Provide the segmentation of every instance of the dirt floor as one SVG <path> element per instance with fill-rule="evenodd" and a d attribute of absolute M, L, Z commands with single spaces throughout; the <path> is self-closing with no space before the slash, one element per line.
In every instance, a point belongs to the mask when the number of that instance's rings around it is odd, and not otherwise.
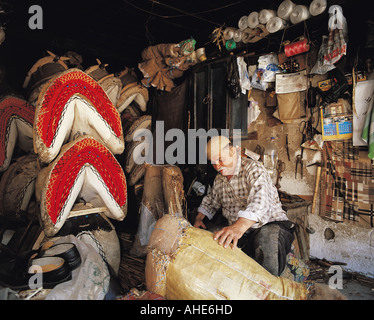
<path fill-rule="evenodd" d="M 340 284 L 334 281 L 333 285 L 339 286 L 337 289 L 343 293 L 349 300 L 374 300 L 374 279 L 370 278 L 358 273 L 344 271 L 344 266 L 342 266 L 343 273 L 342 274 L 342 289 L 340 289 Z M 308 263 L 310 270 L 310 274 L 308 278 L 316 282 L 325 284 L 329 285 L 332 274 L 327 273 L 332 265 L 335 265 L 334 262 L 324 260 L 316 259 L 310 259 Z"/>
<path fill-rule="evenodd" d="M 343 281 L 343 289 L 339 291 L 341 291 L 349 300 L 374 300 L 374 286 L 372 285 L 367 285 L 355 279 L 351 280 L 349 280 Z"/>
<path fill-rule="evenodd" d="M 132 246 L 133 240 L 133 235 L 122 232 L 118 234 L 121 246 L 121 259 L 122 257 L 119 274 L 120 283 L 125 293 L 134 288 L 141 290 L 146 290 L 145 285 L 145 277 L 144 273 L 145 263 L 145 257 L 134 257 L 129 252 Z M 374 300 L 374 279 L 366 277 L 360 274 L 343 271 L 342 289 L 338 288 L 349 300 Z M 328 272 L 333 262 L 319 259 L 310 259 L 307 263 L 310 269 L 310 274 L 308 279 L 312 280 L 318 283 L 329 284 L 331 276 Z"/>

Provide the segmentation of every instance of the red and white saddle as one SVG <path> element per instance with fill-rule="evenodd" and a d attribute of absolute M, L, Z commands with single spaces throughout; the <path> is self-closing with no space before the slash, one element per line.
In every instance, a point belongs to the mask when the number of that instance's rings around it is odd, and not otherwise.
<path fill-rule="evenodd" d="M 43 88 L 39 96 L 35 112 L 34 131 L 34 147 L 35 151 L 43 162 L 48 163 L 52 161 L 58 154 L 62 146 L 66 143 L 81 135 L 90 135 L 107 147 L 114 154 L 121 154 L 124 150 L 125 145 L 124 140 L 120 115 L 115 107 L 101 86 L 91 77 L 81 70 L 73 68 L 61 73 L 49 81 Z"/>
<path fill-rule="evenodd" d="M 82 198 L 85 202 L 90 203 L 95 207 L 107 207 L 106 215 L 110 218 L 120 221 L 124 219 L 127 213 L 127 187 L 125 175 L 120 165 L 109 149 L 91 136 L 82 136 L 62 147 L 61 152 L 55 160 L 46 167 L 41 170 L 37 178 L 36 185 L 36 197 L 40 205 L 41 220 L 43 223 L 44 230 L 47 236 L 53 236 L 60 230 L 68 216 L 76 200 Z"/>
<path fill-rule="evenodd" d="M 16 144 L 22 151 L 29 152 L 33 150 L 33 126 L 35 111 L 35 107 L 26 101 L 15 96 L 6 95 L 0 101 L 0 172 L 7 170 L 10 164 Z"/>

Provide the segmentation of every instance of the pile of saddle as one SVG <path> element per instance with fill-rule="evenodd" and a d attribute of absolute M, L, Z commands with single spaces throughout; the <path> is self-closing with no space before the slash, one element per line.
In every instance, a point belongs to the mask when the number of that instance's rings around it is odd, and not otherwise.
<path fill-rule="evenodd" d="M 107 218 L 121 221 L 127 216 L 127 179 L 122 164 L 115 158 L 125 152 L 125 140 L 121 115 L 129 107 L 138 103 L 138 107 L 145 111 L 148 98 L 147 89 L 129 81 L 133 85 L 124 87 L 123 76 L 108 73 L 104 64 L 97 60 L 98 64 L 83 71 L 80 65 L 81 60 L 69 54 L 61 57 L 49 52 L 47 56 L 38 60 L 29 71 L 23 84 L 26 98 L 14 95 L 5 95 L 0 101 L 2 128 L 0 136 L 0 171 L 2 172 L 0 184 L 0 216 L 10 221 L 23 221 L 28 219 L 41 222 L 42 229 L 47 237 L 51 237 L 82 232 L 96 232 L 96 242 L 107 248 L 102 237 L 110 238 L 111 247 L 119 249 L 117 236 L 113 237 L 114 227 Z M 119 263 L 119 253 L 110 252 L 106 258 L 117 273 Z M 81 230 L 73 222 L 73 218 L 86 221 L 81 225 L 89 225 Z M 110 259 L 117 254 L 118 258 Z"/>

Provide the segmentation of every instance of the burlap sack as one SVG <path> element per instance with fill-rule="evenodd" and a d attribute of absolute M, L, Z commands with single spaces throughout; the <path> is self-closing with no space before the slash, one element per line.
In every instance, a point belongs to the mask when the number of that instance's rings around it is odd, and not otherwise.
<path fill-rule="evenodd" d="M 188 62 L 187 56 L 178 56 L 178 51 L 180 51 L 178 44 L 160 44 L 153 46 L 151 46 L 143 50 L 142 55 L 143 61 L 138 64 L 138 68 L 142 73 L 144 77 L 141 82 L 147 87 L 153 86 L 160 90 L 164 90 L 170 92 L 175 85 L 173 79 L 181 77 L 183 74 L 192 64 Z"/>
<path fill-rule="evenodd" d="M 279 115 L 279 119 L 282 120 L 291 120 L 298 119 L 301 117 L 300 104 L 300 92 L 291 92 L 293 93 L 289 93 L 277 94 L 277 98 Z"/>
<path fill-rule="evenodd" d="M 147 165 L 144 180 L 144 189 L 143 194 L 142 201 L 149 209 L 152 213 L 155 219 L 157 220 L 163 216 L 165 211 L 165 206 L 164 202 L 163 193 L 162 174 L 164 166 L 158 165 Z"/>
<path fill-rule="evenodd" d="M 161 295 L 169 300 L 242 300 L 305 300 L 309 298 L 318 297 L 321 287 L 312 284 L 298 283 L 288 279 L 274 276 L 239 249 L 224 248 L 215 241 L 211 232 L 193 227 L 184 219 L 174 217 L 170 215 L 164 215 L 156 224 L 149 241 L 145 275 L 147 290 Z M 320 295 L 327 299 L 343 298 L 337 290 L 332 290 L 325 286 L 322 291 L 326 294 Z"/>
<path fill-rule="evenodd" d="M 168 213 L 173 215 L 180 214 L 183 206 L 184 193 L 183 184 L 183 176 L 179 167 L 172 165 L 148 165 L 146 167 L 146 172 L 144 178 L 144 188 L 142 200 L 142 203 L 147 206 L 156 220 L 160 219 L 164 214 Z"/>
<path fill-rule="evenodd" d="M 165 211 L 165 206 L 163 192 L 162 174 L 164 166 L 162 165 L 155 165 L 145 164 L 144 185 L 140 209 L 140 217 L 137 232 L 135 236 L 134 242 L 130 252 L 131 255 L 141 257 L 146 256 L 147 245 L 152 228 L 157 220 L 163 216 Z"/>
<path fill-rule="evenodd" d="M 183 205 L 184 195 L 183 176 L 181 171 L 179 167 L 175 166 L 168 166 L 163 169 L 163 181 L 162 179 L 163 186 L 164 200 L 167 207 L 166 213 L 176 216 L 183 216 Z"/>
<path fill-rule="evenodd" d="M 135 238 L 135 240 L 130 253 L 136 256 L 145 256 L 147 245 L 155 223 L 167 213 L 178 216 L 183 216 L 183 202 L 184 198 L 183 183 L 183 177 L 179 167 L 172 165 L 153 165 L 147 164 L 144 179 L 144 187 L 140 210 L 140 216 L 138 228 Z"/>
<path fill-rule="evenodd" d="M 118 237 L 115 229 L 113 225 L 103 212 L 99 214 L 110 226 L 111 230 L 104 230 L 100 228 L 87 232 L 78 233 L 77 238 L 83 241 L 88 244 L 91 244 L 95 249 L 101 256 L 105 262 L 107 262 L 114 272 L 118 274 L 120 264 L 121 256 L 120 245 Z"/>
<path fill-rule="evenodd" d="M 105 262 L 107 262 L 114 272 L 118 274 L 121 256 L 119 240 L 114 226 L 110 220 L 105 216 L 106 208 L 95 208 L 91 203 L 77 203 L 72 208 L 65 223 L 56 236 L 56 237 L 49 239 L 55 241 L 59 238 L 69 235 L 75 236 L 79 239 L 92 246 L 100 255 Z"/>

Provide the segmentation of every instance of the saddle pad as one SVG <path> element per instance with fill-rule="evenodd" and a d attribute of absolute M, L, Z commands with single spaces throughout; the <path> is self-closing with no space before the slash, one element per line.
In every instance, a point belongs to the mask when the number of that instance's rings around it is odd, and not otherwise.
<path fill-rule="evenodd" d="M 12 158 L 13 152 L 18 140 L 18 145 L 23 151 L 28 152 L 32 150 L 32 128 L 34 120 L 35 110 L 34 106 L 22 99 L 14 96 L 5 96 L 0 101 L 0 172 L 4 171 L 8 168 Z"/>
<path fill-rule="evenodd" d="M 69 215 L 71 209 L 77 198 L 81 199 L 94 205 L 94 207 L 107 207 L 106 215 L 110 218 L 117 220 L 123 220 L 127 213 L 127 187 L 125 175 L 121 167 L 113 155 L 107 148 L 90 136 L 82 136 L 64 146 L 60 154 L 47 168 L 43 168 L 38 176 L 36 186 L 36 195 L 39 202 L 40 200 L 40 212 L 42 221 L 47 235 L 50 236 L 58 232 Z"/>

